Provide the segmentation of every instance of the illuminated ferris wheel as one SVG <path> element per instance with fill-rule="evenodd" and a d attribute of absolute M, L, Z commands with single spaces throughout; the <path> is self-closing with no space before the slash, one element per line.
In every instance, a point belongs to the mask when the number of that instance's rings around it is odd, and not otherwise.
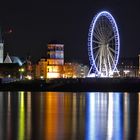
<path fill-rule="evenodd" d="M 89 73 L 89 75 L 93 73 L 98 76 L 103 77 L 110 77 L 116 69 L 117 64 L 118 62 L 120 47 L 120 41 L 118 29 L 117 25 L 113 17 L 110 13 L 106 11 L 102 11 L 95 16 L 92 21 L 89 29 L 88 40 L 88 50 L 89 58 L 91 66 Z"/>

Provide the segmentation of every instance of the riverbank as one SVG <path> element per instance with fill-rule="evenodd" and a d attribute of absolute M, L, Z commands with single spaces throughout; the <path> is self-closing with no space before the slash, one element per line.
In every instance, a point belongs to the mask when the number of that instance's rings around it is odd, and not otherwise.
<path fill-rule="evenodd" d="M 77 79 L 59 79 L 43 80 L 19 81 L 8 83 L 1 83 L 0 86 L 0 91 L 56 91 L 77 92 L 96 92 L 100 91 L 107 92 L 119 91 L 128 92 L 126 91 L 139 92 L 140 90 L 140 78 L 79 78 Z"/>

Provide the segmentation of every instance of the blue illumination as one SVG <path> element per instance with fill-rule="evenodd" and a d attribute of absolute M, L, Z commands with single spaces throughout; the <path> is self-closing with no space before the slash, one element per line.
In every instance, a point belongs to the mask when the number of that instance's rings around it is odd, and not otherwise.
<path fill-rule="evenodd" d="M 93 51 L 94 46 L 93 45 L 93 36 L 95 28 L 95 26 L 100 17 L 104 16 L 108 19 L 112 26 L 112 30 L 114 34 L 115 38 L 115 63 L 112 67 L 112 71 L 114 71 L 115 70 L 118 63 L 119 56 L 120 50 L 120 40 L 118 28 L 115 20 L 111 14 L 109 12 L 105 11 L 102 11 L 96 15 L 93 19 L 90 26 L 88 36 L 88 51 L 89 59 L 91 67 L 95 68 L 96 73 L 100 74 L 99 73 L 99 69 L 98 69 L 96 64 L 95 61 Z"/>
<path fill-rule="evenodd" d="M 123 119 L 123 115 L 124 117 L 123 110 L 123 94 L 121 93 L 107 93 L 95 92 L 93 93 L 91 92 L 87 93 L 86 94 L 85 114 L 85 139 L 88 140 L 122 140 L 123 138 L 123 126 L 124 128 Z"/>

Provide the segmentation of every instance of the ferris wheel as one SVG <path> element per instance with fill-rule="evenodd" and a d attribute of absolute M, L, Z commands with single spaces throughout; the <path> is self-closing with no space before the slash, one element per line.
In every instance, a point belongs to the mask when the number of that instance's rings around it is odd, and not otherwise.
<path fill-rule="evenodd" d="M 91 67 L 89 71 L 89 75 L 93 73 L 100 77 L 110 77 L 117 68 L 116 68 L 118 61 L 119 57 L 120 45 L 120 41 L 118 28 L 114 18 L 113 17 L 110 13 L 106 11 L 101 11 L 103 12 L 98 13 L 93 19 L 90 26 L 88 36 L 88 53 Z"/>

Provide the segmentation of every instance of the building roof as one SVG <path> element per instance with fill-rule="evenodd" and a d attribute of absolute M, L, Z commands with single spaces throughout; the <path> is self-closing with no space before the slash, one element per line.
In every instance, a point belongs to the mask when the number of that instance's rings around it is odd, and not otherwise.
<path fill-rule="evenodd" d="M 12 63 L 16 63 L 20 65 L 18 66 L 22 66 L 23 62 L 21 61 L 19 57 L 15 56 L 11 56 Z"/>
<path fill-rule="evenodd" d="M 63 44 L 63 43 L 57 40 L 52 40 L 47 44 Z"/>
<path fill-rule="evenodd" d="M 12 63 L 17 64 L 20 66 L 24 65 L 23 64 L 23 63 L 20 59 L 20 58 L 16 56 L 11 56 L 11 58 L 7 52 L 7 55 L 4 61 L 4 63 L 8 63 L 8 64 Z"/>
<path fill-rule="evenodd" d="M 4 61 L 4 63 L 12 63 L 12 61 L 8 53 L 7 54 L 7 55 Z"/>

